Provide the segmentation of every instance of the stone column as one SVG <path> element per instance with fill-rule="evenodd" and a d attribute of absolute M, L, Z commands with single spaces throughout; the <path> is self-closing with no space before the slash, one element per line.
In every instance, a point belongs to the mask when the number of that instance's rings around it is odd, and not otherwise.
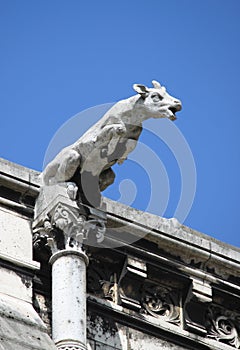
<path fill-rule="evenodd" d="M 69 188 L 65 186 L 56 185 L 44 188 L 37 201 L 35 208 L 35 217 L 33 225 L 33 229 L 35 234 L 35 245 L 41 246 L 40 241 L 45 241 L 50 248 L 52 255 L 49 261 L 52 265 L 52 336 L 56 345 L 59 350 L 86 350 L 86 270 L 88 263 L 88 258 L 83 248 L 83 244 L 89 243 L 88 238 L 94 236 L 96 243 L 100 242 L 104 239 L 105 226 L 103 218 L 105 214 L 99 210 L 82 205 L 80 207 L 74 199 L 68 196 Z"/>
<path fill-rule="evenodd" d="M 52 337 L 58 349 L 64 350 L 70 348 L 76 350 L 86 350 L 86 267 L 88 262 L 88 258 L 83 251 L 64 249 L 53 254 L 50 260 L 52 267 L 52 311 Z"/>

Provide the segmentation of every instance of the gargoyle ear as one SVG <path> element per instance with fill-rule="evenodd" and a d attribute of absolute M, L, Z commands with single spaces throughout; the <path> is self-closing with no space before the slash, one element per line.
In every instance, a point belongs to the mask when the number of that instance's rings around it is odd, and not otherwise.
<path fill-rule="evenodd" d="M 148 95 L 149 91 L 147 87 L 143 85 L 139 84 L 134 84 L 133 87 L 134 90 L 144 98 Z"/>
<path fill-rule="evenodd" d="M 157 89 L 161 88 L 161 84 L 158 82 L 154 80 L 152 82 L 153 87 Z"/>

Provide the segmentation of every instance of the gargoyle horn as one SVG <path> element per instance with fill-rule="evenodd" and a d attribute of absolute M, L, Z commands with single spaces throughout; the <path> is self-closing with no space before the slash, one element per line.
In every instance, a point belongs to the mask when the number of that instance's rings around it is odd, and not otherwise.
<path fill-rule="evenodd" d="M 161 88 L 161 84 L 158 82 L 154 80 L 152 82 L 153 87 L 157 89 Z"/>

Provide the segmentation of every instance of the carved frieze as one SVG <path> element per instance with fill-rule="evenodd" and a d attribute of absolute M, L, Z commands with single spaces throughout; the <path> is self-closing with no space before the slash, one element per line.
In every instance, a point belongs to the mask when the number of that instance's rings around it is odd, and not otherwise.
<path fill-rule="evenodd" d="M 116 265 L 91 258 L 88 270 L 88 291 L 96 296 L 113 301 L 115 303 L 138 312 L 142 315 L 149 316 L 169 322 L 178 325 L 180 324 L 180 303 L 181 293 L 175 288 L 171 288 L 147 279 L 148 275 L 146 262 L 138 258 L 134 258 L 133 256 L 127 256 L 123 265 L 121 274 L 117 273 L 120 267 Z"/>

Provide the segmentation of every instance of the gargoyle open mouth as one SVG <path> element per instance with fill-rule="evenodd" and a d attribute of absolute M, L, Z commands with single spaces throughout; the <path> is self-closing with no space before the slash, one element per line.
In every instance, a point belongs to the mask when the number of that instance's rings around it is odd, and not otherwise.
<path fill-rule="evenodd" d="M 171 106 L 167 109 L 169 110 L 171 114 L 169 118 L 169 119 L 173 121 L 177 119 L 176 115 L 175 114 L 182 109 L 182 108 L 181 104 L 176 104 L 175 106 Z"/>
<path fill-rule="evenodd" d="M 177 119 L 176 115 L 175 114 L 179 109 L 175 107 L 169 107 L 168 109 L 171 113 L 170 117 L 168 118 L 173 121 Z"/>

